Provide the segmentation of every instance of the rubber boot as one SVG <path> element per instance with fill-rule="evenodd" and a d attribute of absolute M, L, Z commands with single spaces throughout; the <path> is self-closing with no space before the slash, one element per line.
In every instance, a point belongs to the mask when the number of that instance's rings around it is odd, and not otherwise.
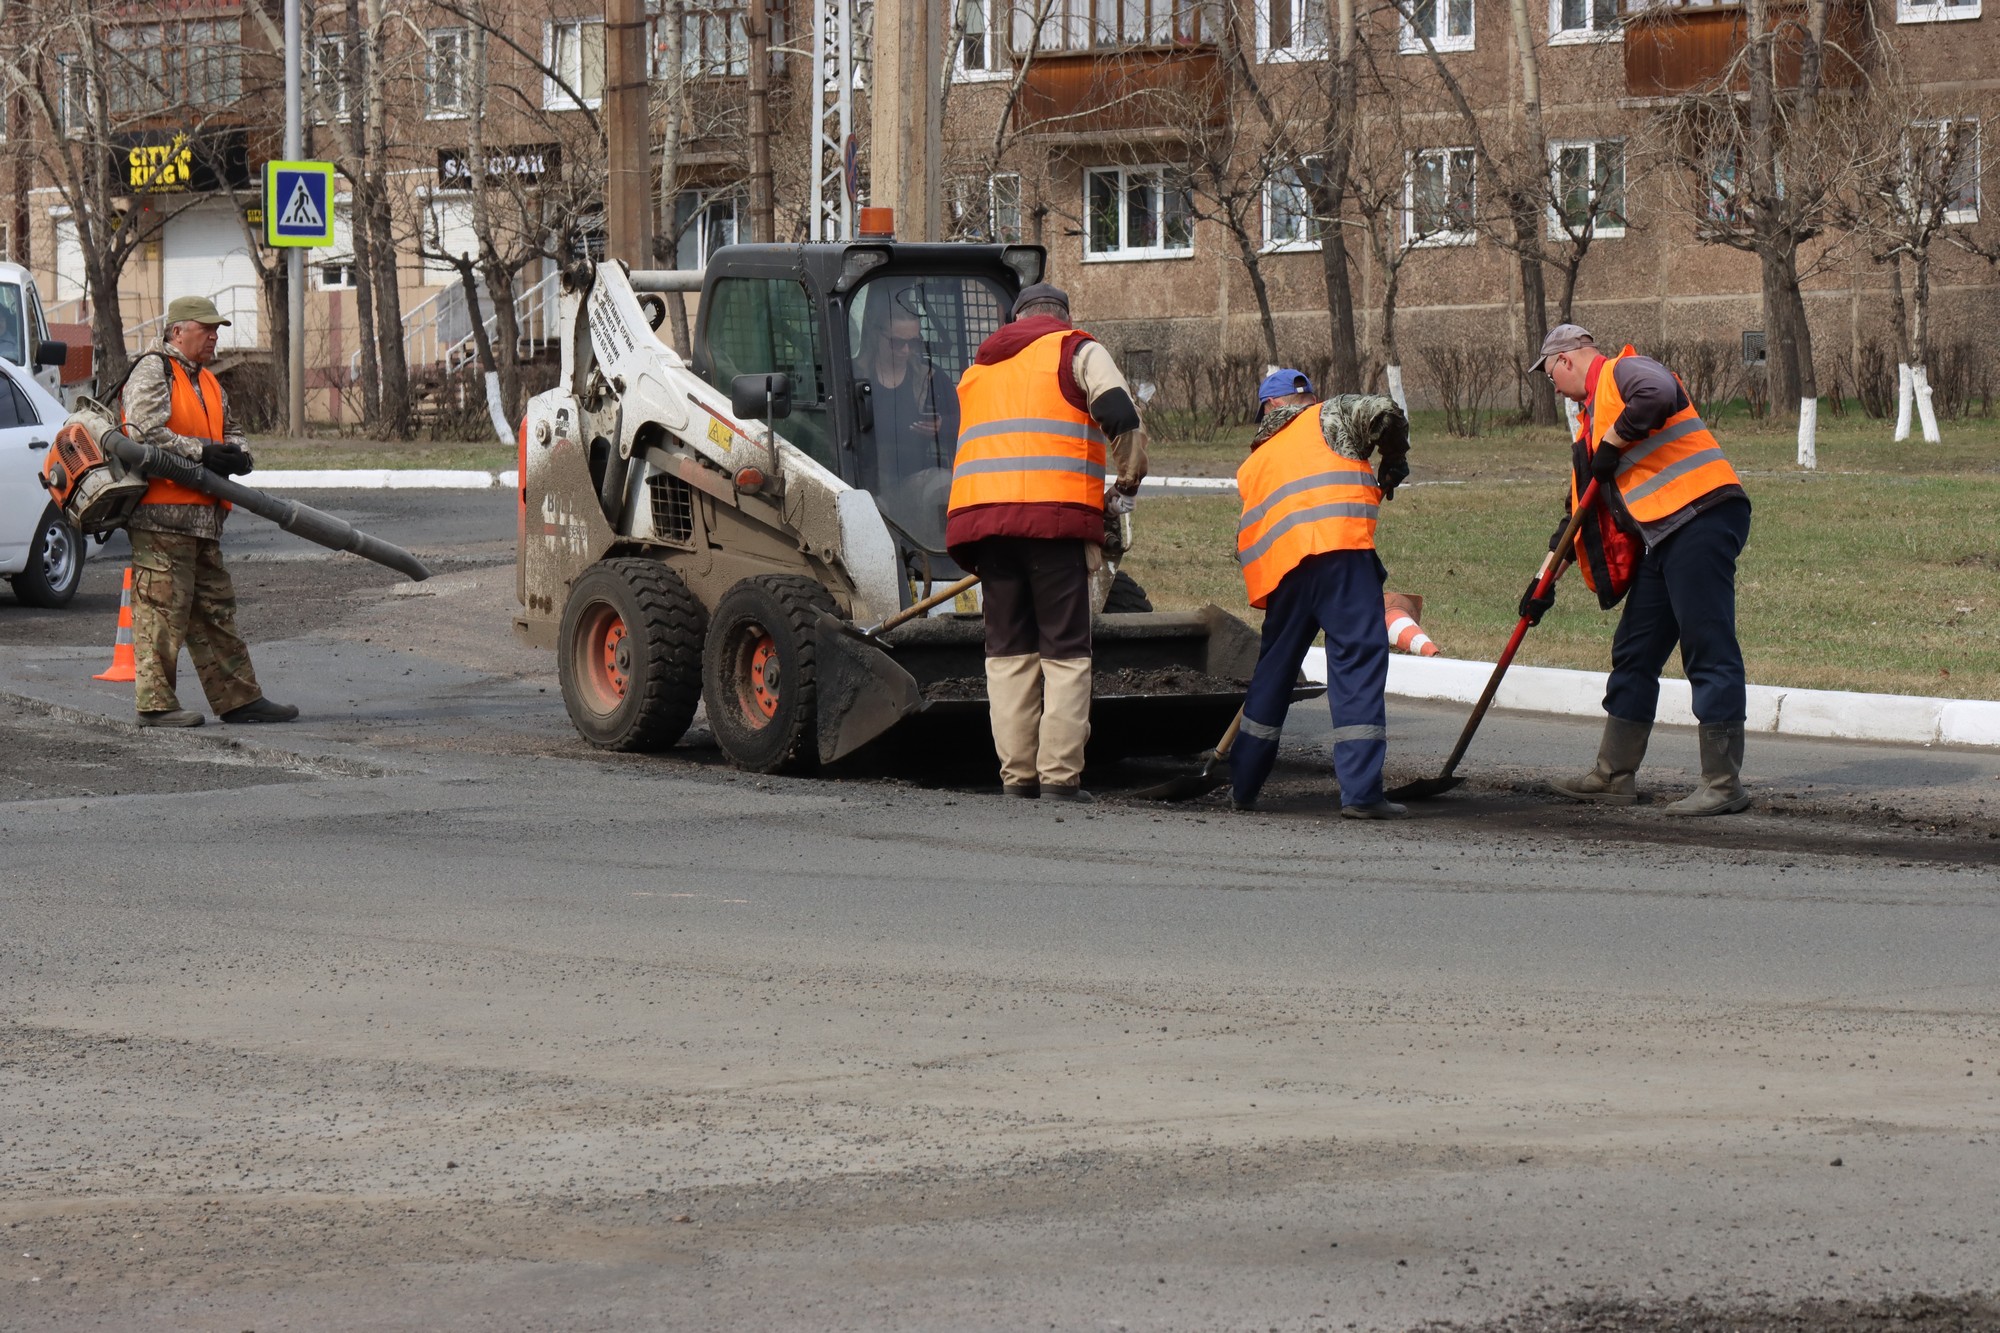
<path fill-rule="evenodd" d="M 1607 716 L 1595 768 L 1577 778 L 1553 780 L 1549 785 L 1552 792 L 1572 799 L 1619 805 L 1631 805 L 1637 802 L 1636 772 L 1646 752 L 1652 725 Z"/>
<path fill-rule="evenodd" d="M 986 658 L 986 670 L 992 730 L 1004 790 L 1021 796 L 1038 789 L 1037 756 L 1043 711 L 1041 658 L 1038 653 Z"/>
<path fill-rule="evenodd" d="M 1738 813 L 1748 808 L 1751 798 L 1741 785 L 1740 775 L 1745 743 L 1745 728 L 1741 723 L 1718 726 L 1702 725 L 1697 733 L 1702 770 L 1702 784 L 1690 795 L 1665 807 L 1664 814 L 1678 816 L 1699 816 Z"/>

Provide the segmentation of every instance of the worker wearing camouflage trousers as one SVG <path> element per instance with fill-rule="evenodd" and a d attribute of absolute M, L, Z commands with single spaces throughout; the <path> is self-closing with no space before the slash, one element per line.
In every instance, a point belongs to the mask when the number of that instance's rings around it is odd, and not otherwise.
<path fill-rule="evenodd" d="M 236 628 L 236 600 L 231 578 L 222 561 L 219 542 L 186 534 L 137 529 L 131 531 L 133 576 L 132 596 L 137 710 L 142 714 L 172 712 L 180 708 L 176 687 L 178 659 L 185 643 L 207 700 L 218 715 L 225 715 L 262 698 L 246 645 Z"/>

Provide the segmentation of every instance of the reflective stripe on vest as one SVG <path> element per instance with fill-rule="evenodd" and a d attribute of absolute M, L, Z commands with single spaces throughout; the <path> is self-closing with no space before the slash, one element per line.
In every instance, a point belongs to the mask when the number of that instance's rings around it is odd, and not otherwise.
<path fill-rule="evenodd" d="M 197 368 L 199 392 L 179 361 L 171 356 L 164 356 L 169 370 L 170 410 L 166 425 L 176 434 L 212 443 L 221 443 L 223 432 L 221 390 L 214 376 L 206 368 Z M 140 504 L 217 505 L 215 498 L 166 478 L 152 478 Z"/>
<path fill-rule="evenodd" d="M 1067 503 L 1102 511 L 1107 439 L 1090 416 L 1067 401 L 1060 388 L 1062 346 L 1077 331 L 1059 330 L 1043 336 L 1002 362 L 968 367 L 958 385 L 962 416 L 947 512 L 994 504 Z"/>
<path fill-rule="evenodd" d="M 1624 448 L 1615 475 L 1621 501 L 1634 520 L 1642 524 L 1658 523 L 1724 486 L 1741 484 L 1691 399 L 1687 407 L 1669 417 L 1657 430 Z M 1594 451 L 1618 419 L 1625 406 L 1613 374 L 1617 361 L 1637 353 L 1628 345 L 1614 358 L 1606 358 L 1600 366 L 1589 401 L 1589 446 Z M 1577 488 L 1572 477 L 1573 503 Z"/>
<path fill-rule="evenodd" d="M 1372 549 L 1381 493 L 1374 476 L 1363 464 L 1338 454 L 1325 441 L 1318 408 L 1309 408 L 1251 453 L 1236 474 L 1243 507 L 1238 533 L 1238 556 L 1251 606 L 1262 608 L 1283 578 L 1309 556 L 1337 550 Z"/>

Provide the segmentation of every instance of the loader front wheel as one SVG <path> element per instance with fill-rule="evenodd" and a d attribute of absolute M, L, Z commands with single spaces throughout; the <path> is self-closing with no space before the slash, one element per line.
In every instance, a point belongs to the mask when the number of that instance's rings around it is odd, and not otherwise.
<path fill-rule="evenodd" d="M 717 604 L 703 657 L 703 680 L 709 723 L 724 754 L 739 768 L 764 774 L 810 768 L 817 756 L 816 613 L 835 609 L 832 599 L 816 581 L 804 576 L 764 575 L 743 580 L 728 590 Z"/>
<path fill-rule="evenodd" d="M 558 641 L 559 680 L 566 708 L 579 733 L 595 747 L 623 751 L 647 751 L 668 748 L 686 732 L 700 699 L 702 650 L 707 618 L 701 605 L 677 573 L 655 560 L 627 558 L 599 562 L 574 581 L 565 608 Z"/>

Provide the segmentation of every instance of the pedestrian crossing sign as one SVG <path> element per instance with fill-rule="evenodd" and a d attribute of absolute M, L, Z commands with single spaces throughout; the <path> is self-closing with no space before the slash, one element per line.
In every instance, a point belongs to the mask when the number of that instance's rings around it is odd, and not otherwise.
<path fill-rule="evenodd" d="M 267 164 L 263 213 L 267 245 L 278 247 L 328 247 L 334 244 L 333 192 L 334 164 L 311 161 L 272 161 Z"/>

